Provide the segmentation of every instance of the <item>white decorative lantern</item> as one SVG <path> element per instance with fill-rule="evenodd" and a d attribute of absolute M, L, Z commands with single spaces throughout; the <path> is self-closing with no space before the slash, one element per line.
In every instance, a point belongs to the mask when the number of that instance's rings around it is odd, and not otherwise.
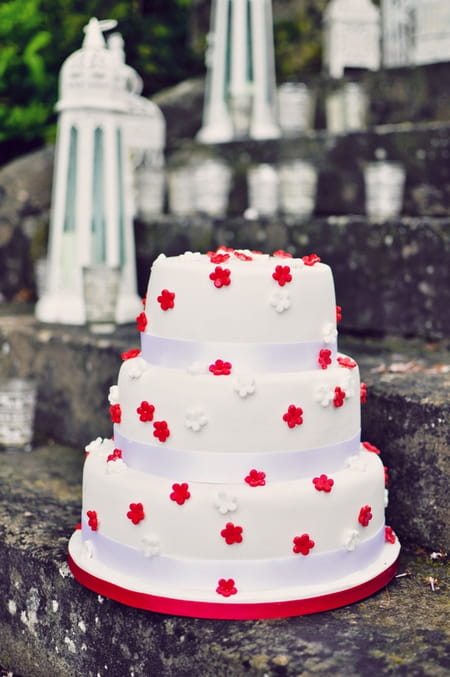
<path fill-rule="evenodd" d="M 276 112 L 276 91 L 271 0 L 213 0 L 208 50 L 206 56 L 207 66 L 206 87 L 202 127 L 197 137 L 202 143 L 221 143 L 245 136 L 260 139 L 278 138 L 280 134 Z"/>
<path fill-rule="evenodd" d="M 381 8 L 382 28 L 382 41 L 383 65 L 386 67 L 398 67 L 412 64 L 414 57 L 415 27 L 415 8 L 416 0 L 382 0 Z"/>
<path fill-rule="evenodd" d="M 162 119 L 155 106 L 138 95 L 142 86 L 137 72 L 125 65 L 120 40 L 115 39 L 108 48 L 101 32 L 115 27 L 115 22 L 102 21 L 92 18 L 86 28 L 82 48 L 74 53 L 64 62 L 60 76 L 60 98 L 57 105 L 59 115 L 53 187 L 46 291 L 36 304 L 36 315 L 40 321 L 79 325 L 86 323 L 86 315 L 83 290 L 83 267 L 98 263 L 120 267 L 121 275 L 116 312 L 116 323 L 132 322 L 143 307 L 136 288 L 135 253 L 133 219 L 136 209 L 134 196 L 133 153 L 135 148 L 145 151 L 153 146 L 152 133 L 159 132 L 157 146 L 161 146 Z"/>
<path fill-rule="evenodd" d="M 370 163 L 365 167 L 364 174 L 366 201 L 366 213 L 370 218 L 379 219 L 384 219 L 395 218 L 399 216 L 402 209 L 405 179 L 405 169 L 400 163 L 385 161 L 385 152 L 382 150 L 376 150 L 377 161 Z"/>
<path fill-rule="evenodd" d="M 368 95 L 361 84 L 354 82 L 347 82 L 336 90 L 332 91 L 327 95 L 325 104 L 327 129 L 331 134 L 339 134 L 364 130 L 367 124 L 368 102 Z"/>
<path fill-rule="evenodd" d="M 250 167 L 247 173 L 248 201 L 248 210 L 244 213 L 248 217 L 253 217 L 257 218 L 258 216 L 269 217 L 275 215 L 279 208 L 279 177 L 277 169 L 269 164 L 263 163 Z"/>
<path fill-rule="evenodd" d="M 414 58 L 415 64 L 424 64 L 447 61 L 450 61 L 450 0 L 415 0 L 416 29 L 415 34 L 415 54 Z"/>
<path fill-rule="evenodd" d="M 324 66 L 327 73 L 334 78 L 341 78 L 346 67 L 376 70 L 380 67 L 380 22 L 379 9 L 369 0 L 331 0 L 324 13 Z"/>
<path fill-rule="evenodd" d="M 286 215 L 295 217 L 301 220 L 305 220 L 311 217 L 315 209 L 318 174 L 316 168 L 309 162 L 299 160 L 285 161 L 279 166 L 280 190 L 280 210 Z"/>
<path fill-rule="evenodd" d="M 278 89 L 278 112 L 279 122 L 283 135 L 288 135 L 297 134 L 309 130 L 313 127 L 314 108 L 314 100 L 311 92 L 305 83 L 295 82 L 288 82 L 280 85 Z"/>

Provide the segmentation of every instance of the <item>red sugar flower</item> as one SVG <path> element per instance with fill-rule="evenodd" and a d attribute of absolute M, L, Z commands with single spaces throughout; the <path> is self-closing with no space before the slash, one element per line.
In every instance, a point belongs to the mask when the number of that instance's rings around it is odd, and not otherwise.
<path fill-rule="evenodd" d="M 272 253 L 274 257 L 287 258 L 292 258 L 292 254 L 289 253 L 281 249 L 278 250 Z"/>
<path fill-rule="evenodd" d="M 384 466 L 384 473 L 385 487 L 388 487 L 389 481 L 389 476 L 388 467 L 386 466 Z"/>
<path fill-rule="evenodd" d="M 121 408 L 120 404 L 114 404 L 109 407 L 109 408 L 111 420 L 113 423 L 120 423 L 121 421 Z"/>
<path fill-rule="evenodd" d="M 136 410 L 139 415 L 139 419 L 144 422 L 152 421 L 155 409 L 154 405 L 150 404 L 146 401 L 142 401 L 140 405 Z"/>
<path fill-rule="evenodd" d="M 129 507 L 129 511 L 127 512 L 127 516 L 131 521 L 134 525 L 136 525 L 145 518 L 145 512 L 144 514 L 143 504 L 139 502 L 140 503 L 130 503 Z"/>
<path fill-rule="evenodd" d="M 358 522 L 364 527 L 367 527 L 369 523 L 373 516 L 371 510 L 371 506 L 368 505 L 361 507 L 358 518 Z"/>
<path fill-rule="evenodd" d="M 127 351 L 122 353 L 121 356 L 124 361 L 130 359 L 137 357 L 140 353 L 142 351 L 138 348 L 134 349 L 131 349 Z"/>
<path fill-rule="evenodd" d="M 277 265 L 272 275 L 273 279 L 278 282 L 279 286 L 283 286 L 287 283 L 292 282 L 292 276 L 290 272 L 290 267 L 288 266 Z"/>
<path fill-rule="evenodd" d="M 140 332 L 144 332 L 147 326 L 148 320 L 147 322 L 147 317 L 145 312 L 141 312 L 136 318 L 136 320 L 137 330 Z"/>
<path fill-rule="evenodd" d="M 314 253 L 307 256 L 302 257 L 304 264 L 308 266 L 312 266 L 321 261 L 320 257 Z"/>
<path fill-rule="evenodd" d="M 209 365 L 209 371 L 215 375 L 230 375 L 232 367 L 231 363 L 227 361 L 223 361 L 222 359 L 217 359 L 214 364 Z"/>
<path fill-rule="evenodd" d="M 86 514 L 87 514 L 88 520 L 88 524 L 92 531 L 96 531 L 98 528 L 98 519 L 97 514 L 95 510 L 88 510 Z"/>
<path fill-rule="evenodd" d="M 334 395 L 333 404 L 336 408 L 343 406 L 346 395 L 344 391 L 338 386 L 337 386 L 334 391 Z"/>
<path fill-rule="evenodd" d="M 328 365 L 330 365 L 332 361 L 331 358 L 331 350 L 327 349 L 321 349 L 319 353 L 318 359 L 318 363 L 322 369 L 327 369 Z"/>
<path fill-rule="evenodd" d="M 385 541 L 390 543 L 393 544 L 396 542 L 396 536 L 393 530 L 390 526 L 386 526 L 385 529 Z"/>
<path fill-rule="evenodd" d="M 153 424 L 154 429 L 153 434 L 154 437 L 158 438 L 160 442 L 165 442 L 170 435 L 170 430 L 169 430 L 167 422 L 163 420 L 164 421 L 155 421 Z"/>
<path fill-rule="evenodd" d="M 338 323 L 342 321 L 342 307 L 338 305 L 336 305 L 336 323 Z"/>
<path fill-rule="evenodd" d="M 300 407 L 296 407 L 293 403 L 288 408 L 287 412 L 283 416 L 283 420 L 287 423 L 289 428 L 293 428 L 297 425 L 301 425 L 303 422 L 302 413 L 303 415 L 303 411 Z"/>
<path fill-rule="evenodd" d="M 226 262 L 230 257 L 230 254 L 222 251 L 218 251 L 220 252 L 208 252 L 207 256 L 208 255 L 210 259 L 211 263 L 213 263 L 217 264 Z"/>
<path fill-rule="evenodd" d="M 253 468 L 245 478 L 245 482 L 251 487 L 264 486 L 266 482 L 265 481 L 266 474 L 262 471 L 259 471 Z"/>
<path fill-rule="evenodd" d="M 108 455 L 107 460 L 107 462 L 114 461 L 115 461 L 122 458 L 122 450 L 115 448 L 113 451 L 113 453 Z"/>
<path fill-rule="evenodd" d="M 179 505 L 183 505 L 185 501 L 189 499 L 191 495 L 189 491 L 189 487 L 188 483 L 174 483 L 172 486 L 173 491 L 170 495 L 170 499 L 175 502 Z"/>
<path fill-rule="evenodd" d="M 317 491 L 323 491 L 329 494 L 334 484 L 334 480 L 330 478 L 325 474 L 321 474 L 321 475 L 312 479 L 313 483 Z"/>
<path fill-rule="evenodd" d="M 365 403 L 367 400 L 367 387 L 366 383 L 362 382 L 360 385 L 360 399 L 361 403 Z"/>
<path fill-rule="evenodd" d="M 348 357 L 343 357 L 341 356 L 337 358 L 337 360 L 338 364 L 343 367 L 351 369 L 355 368 L 357 365 L 356 361 L 355 361 Z"/>
<path fill-rule="evenodd" d="M 243 528 L 240 526 L 236 526 L 232 523 L 228 522 L 225 527 L 225 528 L 220 531 L 221 535 L 225 540 L 228 545 L 231 545 L 237 543 L 241 543 L 243 539 L 242 534 Z"/>
<path fill-rule="evenodd" d="M 237 588 L 235 587 L 235 583 L 234 579 L 225 579 L 223 578 L 218 580 L 218 587 L 216 588 L 216 592 L 224 597 L 228 597 L 237 593 Z"/>
<path fill-rule="evenodd" d="M 299 536 L 294 537 L 293 541 L 294 545 L 293 548 L 293 552 L 297 554 L 301 553 L 303 555 L 308 555 L 311 549 L 314 547 L 315 543 L 312 539 L 311 541 L 309 534 L 306 533 Z"/>
<path fill-rule="evenodd" d="M 367 442 L 362 442 L 362 445 L 367 451 L 375 453 L 379 456 L 381 452 L 380 451 L 376 446 L 366 441 Z"/>
<path fill-rule="evenodd" d="M 241 251 L 234 251 L 233 254 L 235 257 L 242 261 L 252 261 L 253 259 L 252 257 L 245 253 Z"/>
<path fill-rule="evenodd" d="M 166 289 L 163 289 L 157 299 L 163 311 L 167 311 L 168 309 L 172 309 L 174 306 L 175 293 L 170 291 Z"/>
<path fill-rule="evenodd" d="M 212 273 L 210 273 L 209 277 L 213 282 L 215 287 L 219 288 L 230 285 L 231 281 L 230 277 L 231 273 L 230 269 L 223 268 L 217 265 L 215 269 Z"/>

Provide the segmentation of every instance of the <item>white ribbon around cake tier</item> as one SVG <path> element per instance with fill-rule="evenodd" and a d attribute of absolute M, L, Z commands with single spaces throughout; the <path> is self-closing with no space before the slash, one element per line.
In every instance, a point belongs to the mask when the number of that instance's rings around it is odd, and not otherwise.
<path fill-rule="evenodd" d="M 175 593 L 182 594 L 182 590 L 195 589 L 204 589 L 209 586 L 214 590 L 219 578 L 233 579 L 238 590 L 247 592 L 282 589 L 298 586 L 321 584 L 336 580 L 361 570 L 372 563 L 380 553 L 385 543 L 385 530 L 384 525 L 370 538 L 358 543 L 353 551 L 344 548 L 316 554 L 311 550 L 307 556 L 293 553 L 289 556 L 263 559 L 231 559 L 215 560 L 174 557 L 158 554 L 148 557 L 143 549 L 127 546 L 105 536 L 99 531 L 91 531 L 83 517 L 82 528 L 85 561 L 87 565 L 91 556 L 93 562 L 98 562 L 114 570 L 114 574 L 120 574 L 134 578 L 137 586 L 142 582 L 153 586 L 171 587 Z"/>
<path fill-rule="evenodd" d="M 156 446 L 146 443 L 130 440 L 121 434 L 117 423 L 114 427 L 114 446 L 122 451 L 122 459 L 127 466 L 138 471 L 182 481 L 217 483 L 242 483 L 250 470 L 255 469 L 264 472 L 266 481 L 284 481 L 298 479 L 320 473 L 334 472 L 343 468 L 348 458 L 360 453 L 360 431 L 351 439 L 320 447 L 299 450 L 258 452 L 215 452 L 192 450 L 181 450 L 170 447 Z"/>
<path fill-rule="evenodd" d="M 290 343 L 245 343 L 192 341 L 154 336 L 146 333 L 141 333 L 141 355 L 148 363 L 163 367 L 177 369 L 186 369 L 196 363 L 209 365 L 220 359 L 231 363 L 232 367 L 242 370 L 260 372 L 293 372 L 314 369 L 320 369 L 318 358 L 320 350 L 324 348 L 331 350 L 331 359 L 335 359 L 337 351 L 337 340 L 327 343 L 323 341 L 310 341 Z"/>

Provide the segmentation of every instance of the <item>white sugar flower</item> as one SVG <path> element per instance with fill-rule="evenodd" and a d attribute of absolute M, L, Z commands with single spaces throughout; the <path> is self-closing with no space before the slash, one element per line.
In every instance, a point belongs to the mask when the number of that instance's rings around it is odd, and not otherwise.
<path fill-rule="evenodd" d="M 201 428 L 207 424 L 208 420 L 204 410 L 200 407 L 191 407 L 186 411 L 185 418 L 185 426 L 195 432 L 199 432 Z"/>
<path fill-rule="evenodd" d="M 358 544 L 360 540 L 360 535 L 358 531 L 354 529 L 349 529 L 346 534 L 344 541 L 344 545 L 347 550 L 350 551 L 356 550 L 355 549 Z"/>
<path fill-rule="evenodd" d="M 235 391 L 240 397 L 244 398 L 254 393 L 256 389 L 255 379 L 252 375 L 248 374 L 237 374 L 234 380 L 233 387 Z"/>
<path fill-rule="evenodd" d="M 149 364 L 141 356 L 137 356 L 137 357 L 127 360 L 128 366 L 128 374 L 130 378 L 136 379 L 140 378 L 145 371 L 149 368 Z"/>
<path fill-rule="evenodd" d="M 387 488 L 385 488 L 384 493 L 384 507 L 386 508 L 388 507 L 389 499 L 389 492 Z"/>
<path fill-rule="evenodd" d="M 109 389 L 108 400 L 110 405 L 118 404 L 119 402 L 119 390 L 117 385 L 111 385 Z"/>
<path fill-rule="evenodd" d="M 237 510 L 237 498 L 223 491 L 219 491 L 215 499 L 214 505 L 223 516 L 229 512 L 233 512 Z"/>
<path fill-rule="evenodd" d="M 353 371 L 347 371 L 342 379 L 340 387 L 345 393 L 347 399 L 352 397 L 355 395 L 356 377 L 355 373 Z"/>
<path fill-rule="evenodd" d="M 109 474 L 119 474 L 122 472 L 126 471 L 128 467 L 126 463 L 120 458 L 116 458 L 116 459 L 108 461 L 106 465 L 108 475 Z"/>
<path fill-rule="evenodd" d="M 150 558 L 155 556 L 155 555 L 159 554 L 160 550 L 160 542 L 158 536 L 155 534 L 148 534 L 141 539 L 143 553 L 146 558 Z"/>
<path fill-rule="evenodd" d="M 284 289 L 274 290 L 271 294 L 269 300 L 270 305 L 275 308 L 278 313 L 281 313 L 290 308 L 291 304 L 291 300 L 290 295 L 288 290 Z"/>
<path fill-rule="evenodd" d="M 336 340 L 337 335 L 337 331 L 333 323 L 327 323 L 324 327 L 322 331 L 322 335 L 323 341 L 327 344 L 333 344 Z"/>
<path fill-rule="evenodd" d="M 187 259 L 188 259 L 192 261 L 200 261 L 202 258 L 202 254 L 199 252 L 186 251 L 185 253 L 180 256 Z"/>
<path fill-rule="evenodd" d="M 96 439 L 91 441 L 88 445 L 85 446 L 85 451 L 89 453 L 95 452 L 100 450 L 103 444 L 104 440 L 102 437 L 97 437 Z"/>
<path fill-rule="evenodd" d="M 363 472 L 367 469 L 367 464 L 365 463 L 361 454 L 357 454 L 346 459 L 346 467 L 352 470 Z"/>
<path fill-rule="evenodd" d="M 195 376 L 205 374 L 209 373 L 208 372 L 208 366 L 206 363 L 197 361 L 187 367 L 187 372 L 191 375 Z"/>
<path fill-rule="evenodd" d="M 328 385 L 324 384 L 316 387 L 314 393 L 314 397 L 315 401 L 319 403 L 323 407 L 327 407 L 334 398 L 334 393 L 333 389 Z"/>

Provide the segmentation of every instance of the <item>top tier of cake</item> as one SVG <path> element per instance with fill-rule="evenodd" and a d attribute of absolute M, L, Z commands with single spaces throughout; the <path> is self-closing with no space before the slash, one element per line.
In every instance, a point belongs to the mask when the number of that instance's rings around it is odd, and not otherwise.
<path fill-rule="evenodd" d="M 314 255 L 297 258 L 288 257 L 283 251 L 271 256 L 244 250 L 220 249 L 211 254 L 189 253 L 173 257 L 159 256 L 153 264 L 146 297 L 144 336 L 166 338 L 183 341 L 202 342 L 278 344 L 325 343 L 334 349 L 336 341 L 336 301 L 331 270 Z"/>

